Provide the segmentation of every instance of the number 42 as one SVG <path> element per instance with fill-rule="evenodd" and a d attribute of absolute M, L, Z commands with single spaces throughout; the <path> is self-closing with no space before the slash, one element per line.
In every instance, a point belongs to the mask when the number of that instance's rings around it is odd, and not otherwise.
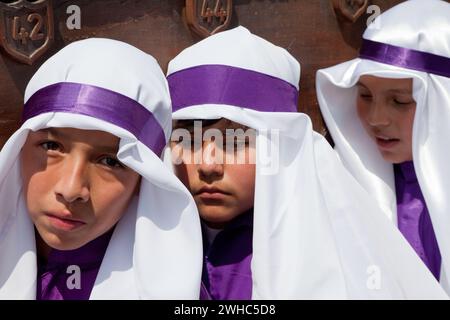
<path fill-rule="evenodd" d="M 30 23 L 35 23 L 30 33 L 29 33 L 25 27 L 21 26 L 20 19 L 18 16 L 14 17 L 12 25 L 12 39 L 20 41 L 24 45 L 26 45 L 29 39 L 33 41 L 41 40 L 44 38 L 44 34 L 40 32 L 42 28 L 43 23 L 43 19 L 41 15 L 37 13 L 32 13 L 27 16 L 27 21 Z"/>

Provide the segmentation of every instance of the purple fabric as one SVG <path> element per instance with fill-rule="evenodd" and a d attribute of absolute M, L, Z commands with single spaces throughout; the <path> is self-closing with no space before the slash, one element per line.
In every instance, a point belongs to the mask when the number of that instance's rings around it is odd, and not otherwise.
<path fill-rule="evenodd" d="M 298 91 L 295 86 L 284 80 L 261 73 L 240 68 L 223 65 L 203 65 L 182 70 L 169 75 L 168 79 L 172 102 L 174 112 L 183 108 L 191 106 L 207 104 L 219 104 L 229 105 L 266 112 L 297 112 Z"/>
<path fill-rule="evenodd" d="M 364 39 L 363 38 L 363 43 L 359 54 L 360 58 L 372 60 L 383 63 L 405 68 L 426 72 L 446 77 L 450 77 L 450 58 L 434 54 L 396 46 Z"/>
<path fill-rule="evenodd" d="M 429 213 L 415 173 L 413 162 L 409 161 L 398 165 L 394 165 L 397 202 L 397 208 L 398 228 L 437 280 L 440 278 L 441 260 L 441 256 Z"/>
<path fill-rule="evenodd" d="M 149 148 L 156 154 L 160 156 L 166 143 L 164 132 L 160 125 L 151 112 L 134 100 L 128 97 L 113 91 L 90 85 L 66 82 L 61 82 L 43 88 L 32 95 L 25 105 L 22 117 L 23 122 L 42 113 L 55 112 L 64 112 L 84 115 L 103 120 L 120 127 L 128 131 L 137 137 L 137 139 Z"/>
<path fill-rule="evenodd" d="M 218 234 L 210 246 L 204 240 L 205 253 L 201 288 L 200 295 L 200 300 L 250 300 L 252 293 L 252 280 L 250 267 L 252 256 L 253 222 L 253 212 L 247 212 L 237 217 Z"/>
<path fill-rule="evenodd" d="M 38 262 L 37 294 L 36 300 L 88 300 L 95 282 L 99 269 L 110 240 L 113 230 L 111 230 L 78 249 L 63 251 L 52 249 L 49 255 L 46 263 Z M 69 280 L 69 284 L 73 284 L 73 278 L 68 279 L 74 274 L 73 270 L 67 268 L 74 265 L 80 267 L 80 289 L 74 288 L 70 289 L 66 282 Z"/>

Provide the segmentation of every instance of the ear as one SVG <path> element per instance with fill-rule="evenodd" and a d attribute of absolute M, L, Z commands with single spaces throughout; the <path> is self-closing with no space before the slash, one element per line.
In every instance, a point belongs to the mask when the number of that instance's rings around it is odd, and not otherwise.
<path fill-rule="evenodd" d="M 358 20 L 365 12 L 367 8 L 368 4 L 368 0 L 332 0 L 333 7 L 336 15 L 339 19 L 352 23 Z"/>

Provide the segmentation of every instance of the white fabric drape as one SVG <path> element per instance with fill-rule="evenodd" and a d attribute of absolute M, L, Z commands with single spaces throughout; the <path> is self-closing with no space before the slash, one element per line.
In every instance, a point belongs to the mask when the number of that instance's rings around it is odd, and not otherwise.
<path fill-rule="evenodd" d="M 449 157 L 450 117 L 450 78 L 364 59 L 358 58 L 330 68 L 319 70 L 317 74 L 317 94 L 323 117 L 336 145 L 335 149 L 346 167 L 356 179 L 376 200 L 383 208 L 393 225 L 397 224 L 395 185 L 392 164 L 384 161 L 375 144 L 366 133 L 356 114 L 356 90 L 355 85 L 361 76 L 366 75 L 389 78 L 413 78 L 413 96 L 417 104 L 413 128 L 413 161 L 418 180 L 428 208 L 442 257 L 441 285 L 450 293 L 450 283 L 448 277 L 450 273 L 450 169 L 447 162 Z M 410 0 L 396 6 L 379 16 L 372 26 L 367 29 L 363 36 L 366 39 L 392 45 L 434 54 L 450 58 L 450 4 L 439 0 Z M 389 244 L 402 250 L 402 245 L 395 243 Z"/>
<path fill-rule="evenodd" d="M 60 112 L 51 112 L 36 116 L 26 121 L 22 126 L 6 143 L 0 154 L 0 299 L 34 299 L 36 295 L 36 252 L 33 225 L 28 215 L 23 195 L 19 166 L 19 154 L 29 132 L 51 127 L 67 127 L 108 132 L 120 138 L 118 160 L 142 176 L 139 196 L 136 196 L 126 213 L 115 228 L 91 293 L 90 299 L 198 299 L 202 264 L 201 232 L 197 210 L 194 201 L 184 186 L 166 167 L 157 155 L 126 130 L 107 122 L 89 116 Z M 43 64 L 31 80 L 26 90 L 25 102 L 39 89 L 60 82 L 72 82 L 92 85 L 111 90 L 134 99 L 150 111 L 164 130 L 167 140 L 171 131 L 171 109 L 166 80 L 157 63 L 151 56 L 125 43 L 106 39 L 88 39 L 70 44 Z"/>
<path fill-rule="evenodd" d="M 253 299 L 363 299 L 446 298 L 445 294 L 411 248 L 398 252 L 389 245 L 393 242 L 398 242 L 408 248 L 407 243 L 383 215 L 375 202 L 369 195 L 345 169 L 334 151 L 322 136 L 313 131 L 310 119 L 304 114 L 292 112 L 261 112 L 241 106 L 218 104 L 200 104 L 182 108 L 173 114 L 174 120 L 189 119 L 217 119 L 222 117 L 255 129 L 257 133 L 256 145 L 257 153 L 254 211 L 253 255 L 251 267 L 253 280 Z M 252 34 L 245 28 L 240 27 L 210 37 L 184 50 L 169 63 L 168 78 L 173 73 L 199 65 L 223 65 L 242 68 L 262 73 L 289 82 L 298 89 L 300 70 L 298 62 L 286 51 Z M 371 284 L 373 269 L 379 276 L 375 286 Z M 170 165 L 170 151 L 166 150 L 165 161 Z"/>

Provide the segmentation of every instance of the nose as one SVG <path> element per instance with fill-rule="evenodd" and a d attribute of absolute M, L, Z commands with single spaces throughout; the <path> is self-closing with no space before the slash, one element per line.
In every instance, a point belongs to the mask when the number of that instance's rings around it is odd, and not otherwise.
<path fill-rule="evenodd" d="M 90 198 L 89 174 L 87 165 L 82 158 L 73 157 L 65 159 L 60 171 L 60 176 L 55 186 L 55 194 L 69 204 L 76 202 L 86 203 Z"/>
<path fill-rule="evenodd" d="M 368 124 L 373 127 L 384 127 L 389 125 L 390 123 L 390 117 L 388 108 L 385 103 L 379 100 L 375 100 L 372 104 L 368 115 Z"/>
<path fill-rule="evenodd" d="M 223 176 L 224 170 L 224 161 L 223 151 L 217 147 L 215 142 L 211 141 L 203 143 L 202 154 L 202 159 L 201 163 L 197 165 L 197 169 L 201 177 L 210 179 L 219 177 Z"/>

